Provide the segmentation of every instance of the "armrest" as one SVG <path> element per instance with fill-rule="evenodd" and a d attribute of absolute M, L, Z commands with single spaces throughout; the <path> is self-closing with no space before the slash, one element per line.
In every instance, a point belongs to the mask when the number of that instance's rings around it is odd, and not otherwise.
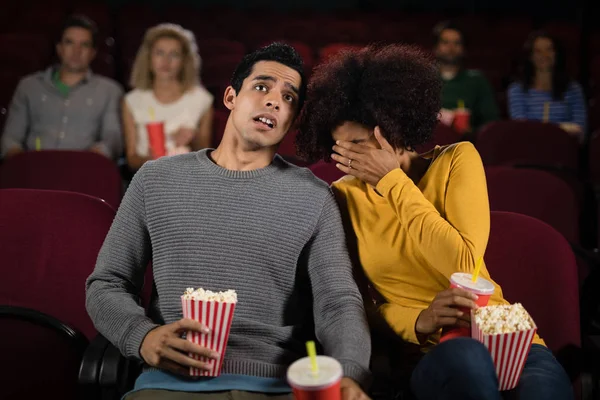
<path fill-rule="evenodd" d="M 141 362 L 126 359 L 115 346 L 109 344 L 104 354 L 102 363 L 100 367 L 99 380 L 99 384 L 103 393 L 103 398 L 114 398 L 118 399 L 133 387 L 135 380 L 139 375 L 141 371 Z"/>
<path fill-rule="evenodd" d="M 126 361 L 125 358 L 116 347 L 110 344 L 105 351 L 100 371 L 99 382 L 102 387 L 109 387 L 118 386 L 119 378 L 123 373 L 123 365 Z"/>
<path fill-rule="evenodd" d="M 101 335 L 97 335 L 86 349 L 82 361 L 79 372 L 79 383 L 86 386 L 91 385 L 95 386 L 98 385 L 99 381 L 100 370 L 105 352 L 107 348 L 110 344 L 107 339 Z"/>

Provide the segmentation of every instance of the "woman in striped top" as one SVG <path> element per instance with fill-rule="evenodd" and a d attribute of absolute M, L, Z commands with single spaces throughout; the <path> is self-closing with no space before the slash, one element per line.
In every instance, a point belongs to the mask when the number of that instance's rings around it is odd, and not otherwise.
<path fill-rule="evenodd" d="M 511 119 L 521 119 L 557 123 L 565 130 L 575 136 L 582 138 L 585 132 L 587 117 L 584 95 L 581 86 L 576 82 L 570 79 L 567 73 L 566 60 L 563 48 L 556 39 L 543 32 L 534 32 L 525 43 L 525 56 L 522 71 L 522 81 L 511 84 L 508 89 L 509 114 Z"/>

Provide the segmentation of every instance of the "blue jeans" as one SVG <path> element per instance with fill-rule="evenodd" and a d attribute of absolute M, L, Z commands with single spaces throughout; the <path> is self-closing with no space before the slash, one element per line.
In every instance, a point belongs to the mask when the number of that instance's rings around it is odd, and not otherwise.
<path fill-rule="evenodd" d="M 418 400 L 438 399 L 487 400 L 517 399 L 522 400 L 551 400 L 555 399 L 566 400 L 573 399 L 573 391 L 567 374 L 549 350 L 543 346 L 534 344 L 528 356 L 518 386 L 511 391 L 498 392 L 498 381 L 491 357 L 487 349 L 479 342 L 470 338 L 455 338 L 439 344 L 423 357 L 414 370 L 411 379 L 411 390 Z"/>

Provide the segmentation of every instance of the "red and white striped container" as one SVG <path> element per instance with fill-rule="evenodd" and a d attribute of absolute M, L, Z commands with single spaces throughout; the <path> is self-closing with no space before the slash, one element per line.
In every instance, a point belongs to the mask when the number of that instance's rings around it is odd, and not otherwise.
<path fill-rule="evenodd" d="M 192 319 L 198 321 L 210 329 L 210 333 L 204 334 L 196 332 L 188 331 L 186 336 L 187 340 L 199 345 L 210 349 L 219 353 L 221 357 L 217 360 L 212 360 L 190 353 L 189 355 L 194 358 L 203 362 L 208 362 L 210 366 L 210 370 L 200 370 L 197 368 L 190 367 L 190 376 L 218 376 L 221 371 L 226 348 L 236 303 L 212 301 L 203 301 L 187 299 L 181 296 L 184 318 Z"/>
<path fill-rule="evenodd" d="M 472 309 L 471 314 L 472 325 L 471 323 L 472 338 L 482 342 L 491 354 L 496 371 L 499 383 L 499 390 L 502 391 L 513 389 L 518 385 L 526 359 L 531 347 L 533 338 L 537 330 L 537 327 L 531 317 L 532 329 L 503 334 L 487 335 L 482 332 L 476 323 Z"/>

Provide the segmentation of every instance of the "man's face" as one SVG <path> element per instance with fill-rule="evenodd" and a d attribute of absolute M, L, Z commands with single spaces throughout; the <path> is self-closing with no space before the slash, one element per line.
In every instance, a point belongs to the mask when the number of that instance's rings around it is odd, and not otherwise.
<path fill-rule="evenodd" d="M 226 90 L 224 101 L 226 106 L 231 110 L 230 121 L 235 129 L 237 138 L 245 144 L 247 148 L 257 149 L 275 146 L 281 142 L 293 123 L 298 113 L 299 95 L 299 89 L 302 82 L 300 74 L 293 69 L 277 62 L 271 61 L 260 61 L 255 64 L 251 73 L 244 81 L 238 94 L 231 86 Z"/>
<path fill-rule="evenodd" d="M 441 63 L 455 65 L 459 65 L 463 59 L 464 53 L 464 48 L 461 35 L 458 31 L 451 29 L 446 29 L 441 32 L 440 38 L 434 52 L 436 57 Z"/>
<path fill-rule="evenodd" d="M 91 62 L 94 58 L 96 54 L 93 44 L 92 35 L 90 31 L 86 29 L 78 27 L 73 27 L 66 29 L 61 40 L 57 45 L 56 50 L 63 68 L 70 72 L 86 72 Z"/>

